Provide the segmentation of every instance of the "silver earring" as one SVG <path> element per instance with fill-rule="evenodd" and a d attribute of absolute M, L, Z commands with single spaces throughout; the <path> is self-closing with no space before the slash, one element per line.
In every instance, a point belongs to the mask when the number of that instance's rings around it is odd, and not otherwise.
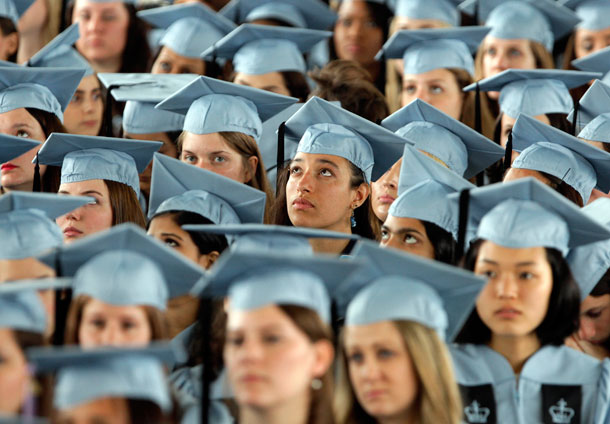
<path fill-rule="evenodd" d="M 323 387 L 323 383 L 321 379 L 315 378 L 311 381 L 311 388 L 314 390 L 319 390 Z"/>

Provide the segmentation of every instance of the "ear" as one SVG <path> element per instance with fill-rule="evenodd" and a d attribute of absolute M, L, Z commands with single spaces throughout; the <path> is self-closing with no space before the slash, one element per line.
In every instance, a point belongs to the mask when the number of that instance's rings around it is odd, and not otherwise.
<path fill-rule="evenodd" d="M 245 171 L 245 179 L 244 183 L 248 183 L 249 182 L 253 179 L 257 169 L 258 163 L 259 160 L 257 156 L 250 156 L 247 161 L 249 165 Z"/>
<path fill-rule="evenodd" d="M 218 251 L 213 251 L 209 253 L 204 255 L 200 255 L 198 262 L 198 264 L 204 268 L 206 270 L 210 268 L 218 258 L 220 254 L 219 253 Z"/>
<path fill-rule="evenodd" d="M 8 58 L 9 57 L 17 52 L 17 51 L 19 44 L 19 37 L 18 32 L 14 32 L 4 37 L 4 43 L 6 44 L 5 51 L 5 52 Z"/>
<path fill-rule="evenodd" d="M 355 193 L 351 203 L 352 205 L 356 204 L 359 208 L 366 200 L 369 196 L 371 192 L 371 186 L 367 183 L 362 183 L 355 191 Z"/>
<path fill-rule="evenodd" d="M 333 345 L 330 341 L 326 340 L 320 340 L 314 343 L 315 355 L 316 355 L 314 364 L 313 369 L 313 377 L 316 378 L 322 377 L 328 370 L 331 366 L 333 362 L 334 358 L 334 349 Z"/>

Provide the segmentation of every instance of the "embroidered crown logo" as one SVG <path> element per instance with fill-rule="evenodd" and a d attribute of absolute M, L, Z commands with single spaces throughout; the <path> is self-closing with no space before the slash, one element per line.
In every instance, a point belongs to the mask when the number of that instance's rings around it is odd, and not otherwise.
<path fill-rule="evenodd" d="M 483 423 L 487 423 L 487 419 L 490 413 L 490 409 L 485 407 L 481 407 L 477 401 L 475 400 L 467 407 L 464 410 L 469 423 L 475 423 L 479 424 Z"/>
<path fill-rule="evenodd" d="M 569 424 L 575 413 L 574 409 L 568 407 L 566 402 L 563 398 L 558 401 L 557 405 L 550 407 L 549 410 L 552 418 L 552 422 L 556 424 Z"/>

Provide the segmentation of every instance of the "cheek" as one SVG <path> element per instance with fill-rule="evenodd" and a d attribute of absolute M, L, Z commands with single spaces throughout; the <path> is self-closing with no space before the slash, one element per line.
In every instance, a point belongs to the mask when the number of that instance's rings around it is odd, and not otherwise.
<path fill-rule="evenodd" d="M 7 413 L 12 414 L 17 413 L 23 403 L 25 395 L 24 394 L 28 379 L 24 362 L 19 360 L 12 360 L 0 367 L 0 415 Z"/>

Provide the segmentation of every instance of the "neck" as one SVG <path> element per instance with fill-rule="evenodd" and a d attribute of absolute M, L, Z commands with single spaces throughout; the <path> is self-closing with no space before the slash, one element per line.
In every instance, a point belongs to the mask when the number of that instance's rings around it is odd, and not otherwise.
<path fill-rule="evenodd" d="M 334 254 L 339 255 L 346 248 L 349 243 L 349 240 L 343 239 L 333 239 L 315 238 L 309 240 L 314 252 L 319 253 Z M 322 228 L 324 230 L 333 231 L 348 234 L 352 234 L 350 221 L 348 219 L 347 223 L 338 224 L 330 227 Z"/>
<path fill-rule="evenodd" d="M 1 189 L 1 193 L 7 193 L 13 191 L 25 191 L 32 192 L 33 190 L 33 181 L 29 181 L 22 184 L 17 185 L 9 187 L 2 187 Z"/>
<path fill-rule="evenodd" d="M 536 351 L 540 349 L 541 345 L 536 334 L 533 333 L 525 336 L 503 336 L 493 335 L 491 340 L 488 346 L 506 358 L 516 374 L 519 374 L 528 358 L 532 356 Z"/>
<path fill-rule="evenodd" d="M 309 416 L 309 408 L 310 404 L 309 395 L 298 396 L 281 404 L 267 408 L 257 408 L 245 406 L 240 408 L 239 419 L 239 423 L 244 424 L 307 424 Z"/>
<path fill-rule="evenodd" d="M 115 73 L 119 72 L 122 65 L 121 57 L 117 57 L 119 58 L 114 58 L 106 60 L 100 61 L 90 61 L 90 64 L 96 73 Z"/>
<path fill-rule="evenodd" d="M 21 64 L 27 61 L 45 45 L 43 34 L 43 26 L 39 27 L 35 27 L 30 31 L 23 32 L 19 31 L 19 46 L 17 54 L 17 63 Z"/>
<path fill-rule="evenodd" d="M 415 424 L 421 421 L 417 419 L 415 412 L 414 414 L 413 408 L 412 408 L 396 416 L 379 418 L 376 419 L 377 423 L 382 424 Z"/>

